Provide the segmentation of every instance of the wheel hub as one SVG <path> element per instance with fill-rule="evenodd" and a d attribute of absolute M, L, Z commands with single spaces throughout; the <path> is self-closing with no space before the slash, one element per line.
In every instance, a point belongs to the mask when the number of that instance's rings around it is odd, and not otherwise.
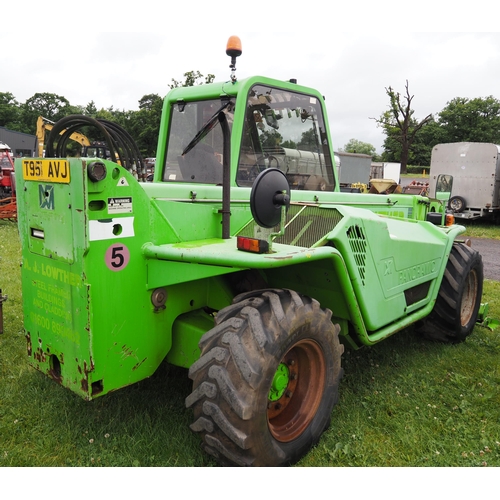
<path fill-rule="evenodd" d="M 284 363 L 280 363 L 280 364 L 274 376 L 270 392 L 269 393 L 269 401 L 278 401 L 282 397 L 284 392 L 288 385 L 289 381 L 289 371 L 288 366 Z"/>
<path fill-rule="evenodd" d="M 300 436 L 311 422 L 315 416 L 321 400 L 326 380 L 326 364 L 323 352 L 318 343 L 309 339 L 298 341 L 283 357 L 274 376 L 268 396 L 268 405 L 267 414 L 269 429 L 274 438 L 281 442 L 289 442 Z"/>

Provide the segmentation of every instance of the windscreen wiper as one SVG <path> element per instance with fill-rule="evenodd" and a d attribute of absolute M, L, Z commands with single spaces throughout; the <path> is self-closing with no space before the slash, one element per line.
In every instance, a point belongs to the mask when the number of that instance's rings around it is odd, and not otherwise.
<path fill-rule="evenodd" d="M 193 148 L 214 128 L 218 121 L 218 117 L 219 113 L 225 109 L 232 103 L 229 99 L 220 107 L 201 129 L 197 133 L 185 148 L 182 153 L 182 157 L 189 152 Z"/>

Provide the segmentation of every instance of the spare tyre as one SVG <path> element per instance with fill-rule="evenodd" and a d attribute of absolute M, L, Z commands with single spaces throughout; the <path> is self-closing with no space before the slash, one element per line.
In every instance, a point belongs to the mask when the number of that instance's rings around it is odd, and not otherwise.
<path fill-rule="evenodd" d="M 456 213 L 460 213 L 464 211 L 466 207 L 466 203 L 464 198 L 459 196 L 454 196 L 450 198 L 448 206 L 452 211 Z"/>

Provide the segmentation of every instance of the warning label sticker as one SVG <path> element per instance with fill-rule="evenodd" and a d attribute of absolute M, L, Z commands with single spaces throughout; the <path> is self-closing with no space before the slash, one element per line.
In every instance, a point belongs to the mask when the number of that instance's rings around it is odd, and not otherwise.
<path fill-rule="evenodd" d="M 127 213 L 132 213 L 132 197 L 117 197 L 113 198 L 108 198 L 108 214 Z"/>

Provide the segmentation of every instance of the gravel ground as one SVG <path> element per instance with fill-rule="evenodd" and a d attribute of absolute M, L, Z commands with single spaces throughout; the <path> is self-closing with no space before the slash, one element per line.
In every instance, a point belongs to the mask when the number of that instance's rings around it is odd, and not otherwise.
<path fill-rule="evenodd" d="M 496 281 L 500 281 L 500 240 L 477 238 L 471 238 L 472 242 L 472 248 L 477 249 L 482 256 L 484 269 L 484 278 Z"/>

